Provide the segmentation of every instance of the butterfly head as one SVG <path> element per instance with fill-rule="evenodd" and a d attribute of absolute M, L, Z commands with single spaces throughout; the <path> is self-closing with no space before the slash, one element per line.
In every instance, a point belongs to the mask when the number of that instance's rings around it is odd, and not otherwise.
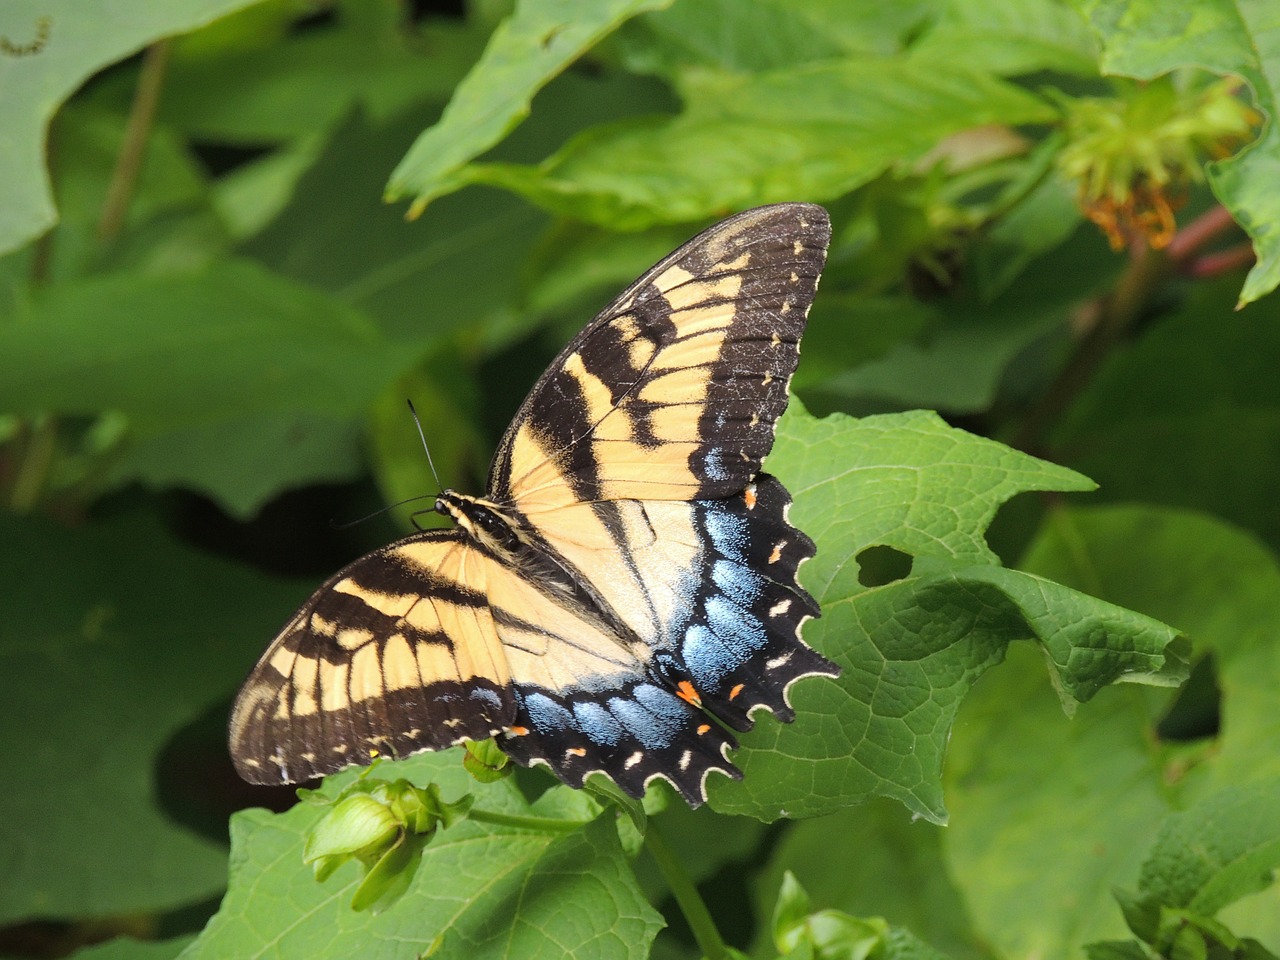
<path fill-rule="evenodd" d="M 522 544 L 514 525 L 496 505 L 487 501 L 446 490 L 436 499 L 435 510 L 453 520 L 463 532 L 491 551 L 501 554 L 513 554 Z"/>

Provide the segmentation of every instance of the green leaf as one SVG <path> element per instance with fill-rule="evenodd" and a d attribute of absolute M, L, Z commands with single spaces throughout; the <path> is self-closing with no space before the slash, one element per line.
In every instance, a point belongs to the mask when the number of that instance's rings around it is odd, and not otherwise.
<path fill-rule="evenodd" d="M 792 725 L 761 723 L 736 758 L 745 775 L 741 784 L 712 780 L 709 794 L 716 809 L 770 819 L 819 815 L 879 795 L 896 798 L 920 815 L 941 823 L 945 819 L 940 780 L 943 753 L 956 709 L 977 678 L 1002 659 L 1011 640 L 1034 639 L 1041 645 L 1064 703 L 1090 698 L 1101 686 L 1121 679 L 1167 683 L 1184 671 L 1176 632 L 1156 621 L 1027 574 L 1001 568 L 982 535 L 999 505 L 1018 493 L 1037 489 L 1080 490 L 1093 486 L 1082 476 L 947 426 L 934 414 L 916 413 L 852 420 L 835 414 L 820 422 L 794 411 L 783 422 L 769 467 L 784 478 L 796 499 L 790 518 L 818 542 L 818 556 L 804 568 L 802 580 L 823 606 L 824 618 L 805 627 L 805 639 L 843 667 L 840 681 L 810 681 L 792 691 L 800 719 Z M 872 586 L 859 582 L 862 551 L 884 546 L 913 558 L 909 575 Z"/>
<path fill-rule="evenodd" d="M 1181 907 L 1209 917 L 1240 898 L 1271 886 L 1280 864 L 1280 778 L 1229 788 L 1210 796 L 1188 810 L 1170 815 L 1163 823 L 1138 879 L 1140 888 L 1166 906 Z"/>
<path fill-rule="evenodd" d="M 169 276 L 109 275 L 53 285 L 31 305 L 30 317 L 0 326 L 0 410 L 26 414 L 48 411 L 66 415 L 90 415 L 110 410 L 126 414 L 135 446 L 117 468 L 117 479 L 140 477 L 157 483 L 179 482 L 214 494 L 231 510 L 245 516 L 289 483 L 349 476 L 356 470 L 353 420 L 363 415 L 379 389 L 407 365 L 402 352 L 384 340 L 365 318 L 350 308 L 244 261 L 229 261 L 189 274 Z M 228 462 L 227 449 L 242 451 L 247 459 Z"/>
<path fill-rule="evenodd" d="M 1212 518 L 1192 512 L 1145 507 L 1116 506 L 1057 513 L 1023 563 L 1028 568 L 1119 603 L 1156 614 L 1163 619 L 1184 626 L 1214 658 L 1221 697 L 1222 732 L 1210 756 L 1197 759 L 1196 774 L 1183 785 L 1189 798 L 1201 797 L 1253 779 L 1280 777 L 1280 757 L 1266 745 L 1280 741 L 1280 720 L 1266 705 L 1280 679 L 1280 666 L 1274 658 L 1274 637 L 1280 630 L 1280 565 L 1274 555 L 1248 534 Z M 1146 571 L 1161 569 L 1161 577 L 1145 576 Z"/>
<path fill-rule="evenodd" d="M 671 848 L 679 852 L 680 862 L 694 884 L 702 884 L 724 869 L 735 870 L 739 864 L 749 861 L 766 834 L 766 827 L 755 819 L 717 814 L 705 805 L 695 810 L 676 798 L 656 818 L 657 827 Z M 643 856 L 636 860 L 634 867 L 638 880 L 652 902 L 659 903 L 669 894 L 666 883 L 651 857 Z M 772 904 L 771 895 L 759 916 L 765 916 Z M 646 800 L 656 794 L 652 788 L 646 795 Z"/>
<path fill-rule="evenodd" d="M 89 272 L 130 269 L 150 273 L 194 269 L 225 253 L 230 242 L 214 214 L 204 172 L 175 131 L 159 125 L 150 132 L 121 235 L 106 249 L 97 233 L 116 161 L 125 144 L 126 115 L 72 102 L 57 114 L 51 134 L 58 146 L 48 161 L 58 190 L 59 224 L 51 239 L 57 255 L 50 257 L 49 271 L 51 279 L 73 278 Z"/>
<path fill-rule="evenodd" d="M 465 183 L 486 183 L 517 191 L 539 205 L 565 215 L 628 231 L 656 224 L 700 220 L 729 209 L 802 196 L 817 201 L 837 197 L 871 180 L 893 164 L 910 164 L 950 134 L 978 125 L 1045 122 L 1055 115 L 1047 103 L 976 68 L 943 61 L 924 66 L 899 59 L 864 58 L 807 64 L 755 75 L 702 71 L 688 75 L 682 84 L 686 110 L 674 119 L 624 122 L 591 129 L 536 167 L 480 162 L 458 170 L 449 186 L 453 189 Z"/>
<path fill-rule="evenodd" d="M 426 847 L 407 894 L 392 907 L 375 916 L 353 911 L 348 905 L 358 881 L 354 867 L 345 867 L 321 886 L 301 861 L 302 840 L 325 810 L 302 803 L 280 816 L 253 809 L 232 818 L 232 880 L 221 908 L 196 943 L 183 954 L 184 960 L 237 956 L 382 957 L 429 954 L 436 958 L 465 957 L 559 956 L 642 960 L 662 921 L 641 895 L 619 846 L 617 831 L 609 817 L 550 830 L 461 822 L 435 837 Z M 458 750 L 378 766 L 378 774 L 440 783 L 447 796 L 474 790 L 477 809 L 517 816 L 572 817 L 578 806 L 567 790 L 553 789 L 535 807 L 525 803 L 511 779 L 477 788 L 460 766 Z"/>
<path fill-rule="evenodd" d="M 533 95 L 578 57 L 629 17 L 668 5 L 672 0 L 519 0 L 512 15 L 497 27 L 479 61 L 458 86 L 439 123 L 422 133 L 392 175 L 386 190 L 389 201 L 412 195 L 411 215 L 416 216 L 432 200 L 459 187 L 457 170 L 500 140 L 528 114 Z"/>
<path fill-rule="evenodd" d="M 120 938 L 80 950 L 71 955 L 76 960 L 174 960 L 194 937 L 185 936 L 171 940 L 159 941 L 141 941 L 128 938 Z"/>
<path fill-rule="evenodd" d="M 362 426 L 357 409 L 346 416 L 321 413 L 264 410 L 256 415 L 251 413 L 144 434 L 135 433 L 113 459 L 102 485 L 109 489 L 136 481 L 158 490 L 177 487 L 198 491 L 215 500 L 231 516 L 245 520 L 255 515 L 262 506 L 285 490 L 310 484 L 353 480 L 363 472 Z"/>
<path fill-rule="evenodd" d="M 981 63 L 998 75 L 1011 76 L 1051 71 L 1091 77 L 1098 73 L 1096 46 L 1082 17 L 1065 4 L 1051 0 L 954 0 L 938 5 L 940 15 L 911 49 L 911 56 L 929 61 L 961 51 L 968 62 Z"/>
<path fill-rule="evenodd" d="M 0 923 L 30 918 L 77 918 L 163 911 L 209 898 L 225 884 L 226 846 L 176 823 L 157 796 L 156 759 L 170 738 L 229 694 L 303 590 L 207 557 L 171 541 L 155 522 L 124 517 L 70 532 L 45 522 L 0 517 L 0 577 L 6 585 L 5 615 L 0 624 L 0 667 L 8 689 L 0 704 L 0 727 L 13 745 L 21 770 L 0 793 L 0 837 L 9 865 L 0 874 Z M 206 791 L 232 775 L 225 763 L 203 767 L 183 756 L 184 768 L 197 771 Z"/>
<path fill-rule="evenodd" d="M 1067 721 L 1052 687 L 1045 679 L 1042 660 L 1027 649 L 1014 649 L 999 671 L 993 671 L 961 707 L 950 747 L 945 782 L 951 818 L 945 841 L 951 875 L 967 898 L 977 936 L 1001 955 L 1076 956 L 1084 943 L 1129 934 L 1112 897 L 1112 886 L 1135 876 L 1145 848 L 1168 804 L 1150 734 L 1160 709 L 1145 690 L 1129 686 L 1104 691 Z"/>
<path fill-rule="evenodd" d="M 419 110 L 375 126 L 358 114 L 339 127 L 314 165 L 300 178 L 293 198 L 276 219 L 241 250 L 287 276 L 323 290 L 374 318 L 386 335 L 420 351 L 465 328 L 482 328 L 488 315 L 511 309 L 519 283 L 519 269 L 547 218 L 515 197 L 492 191 L 471 191 L 439 202 L 417 223 L 406 223 L 400 211 L 376 202 L 385 170 L 403 148 L 404 139 L 421 126 L 424 111 Z"/>
<path fill-rule="evenodd" d="M 683 0 L 665 10 L 644 14 L 626 23 L 613 38 L 625 64 L 631 70 L 679 77 L 681 70 L 697 66 L 721 68 L 732 71 L 761 71 L 854 54 L 890 55 L 901 51 L 905 38 L 928 14 L 928 2 L 852 5 L 835 0 L 799 4 L 780 0 Z"/>
<path fill-rule="evenodd" d="M 333 18 L 318 29 L 289 31 L 278 42 L 209 50 L 199 46 L 199 33 L 177 48 L 160 108 L 161 120 L 198 140 L 256 145 L 308 137 L 337 123 L 359 106 L 375 123 L 386 122 L 416 103 L 443 103 L 478 56 L 486 37 L 473 25 L 451 20 L 427 20 L 406 31 L 400 10 L 392 3 L 340 3 L 333 5 Z"/>
<path fill-rule="evenodd" d="M 1274 4 L 1245 0 L 1075 0 L 1077 7 L 1085 13 L 1102 44 L 1102 71 L 1146 80 L 1181 67 L 1199 67 L 1220 74 L 1242 77 L 1250 86 L 1255 102 L 1269 119 L 1259 139 L 1232 158 L 1209 165 L 1209 180 L 1217 196 L 1252 238 L 1257 259 L 1238 297 L 1240 307 L 1259 299 L 1280 285 L 1280 199 L 1273 188 L 1280 174 L 1280 48 L 1272 39 L 1278 24 Z"/>
<path fill-rule="evenodd" d="M 1130 940 L 1126 941 L 1101 941 L 1087 944 L 1084 948 L 1088 960 L 1151 960 L 1151 954 L 1137 941 Z"/>
<path fill-rule="evenodd" d="M 1130 687 L 1103 691 L 1068 724 L 1036 658 L 1023 653 L 992 673 L 962 707 L 951 745 L 946 782 L 953 817 L 946 836 L 951 869 L 961 889 L 983 891 L 967 898 L 980 936 L 1005 955 L 1072 956 L 1088 941 L 1126 936 L 1120 913 L 1111 903 L 1113 884 L 1132 885 L 1160 823 L 1170 809 L 1242 783 L 1280 777 L 1280 760 L 1270 746 L 1280 740 L 1280 723 L 1269 706 L 1280 678 L 1273 640 L 1280 628 L 1280 564 L 1253 539 L 1208 517 L 1146 506 L 1055 509 L 1021 564 L 1025 569 L 1178 625 L 1213 655 L 1222 692 L 1220 737 L 1169 755 L 1153 732 L 1169 701 L 1154 690 Z M 1280 916 L 1273 896 L 1235 905 L 1232 929 L 1263 938 L 1280 936 Z M 1047 915 L 1045 903 L 1061 905 Z"/>
<path fill-rule="evenodd" d="M 64 13 L 59 6 L 52 15 L 50 4 L 41 0 L 11 0 L 5 4 L 0 32 L 14 47 L 35 47 L 23 56 L 4 55 L 5 95 L 0 101 L 0 129 L 4 130 L 7 147 L 0 155 L 0 254 L 16 248 L 53 226 L 57 217 L 45 164 L 45 130 L 58 107 L 94 73 L 161 38 L 189 30 L 236 9 L 246 6 L 254 0 L 175 0 L 158 5 L 147 0 L 124 0 L 109 7 L 94 6 Z"/>

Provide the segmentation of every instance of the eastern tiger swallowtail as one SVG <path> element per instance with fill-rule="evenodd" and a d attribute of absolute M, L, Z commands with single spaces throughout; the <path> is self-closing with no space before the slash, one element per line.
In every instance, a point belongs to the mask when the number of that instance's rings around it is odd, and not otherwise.
<path fill-rule="evenodd" d="M 708 772 L 742 776 L 726 755 L 761 707 L 790 722 L 787 688 L 799 678 L 840 672 L 799 638 L 800 624 L 820 609 L 795 578 L 799 564 L 814 554 L 814 543 L 786 520 L 791 497 L 777 479 L 759 470 L 772 444 L 830 237 L 829 217 L 819 206 L 787 202 L 746 211 L 707 229 L 646 272 L 568 344 L 536 383 L 501 440 L 482 499 L 445 490 L 434 503 L 457 527 L 411 535 L 353 562 L 320 587 L 274 640 L 243 686 L 230 717 L 229 748 L 240 776 L 257 784 L 303 781 L 347 766 L 492 737 L 521 764 L 543 763 L 573 787 L 598 770 L 636 797 L 654 777 L 667 778 L 693 806 L 703 802 Z"/>

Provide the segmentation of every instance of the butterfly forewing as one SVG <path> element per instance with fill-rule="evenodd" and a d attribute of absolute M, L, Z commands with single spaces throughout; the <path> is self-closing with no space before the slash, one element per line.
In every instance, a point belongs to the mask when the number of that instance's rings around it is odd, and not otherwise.
<path fill-rule="evenodd" d="M 394 757 L 491 736 L 514 722 L 515 709 L 506 654 L 498 637 L 486 591 L 485 568 L 489 562 L 456 532 L 432 532 L 404 539 L 355 562 L 322 586 L 274 640 L 241 690 L 230 720 L 230 749 L 238 772 L 255 783 L 298 782 L 380 756 Z"/>
<path fill-rule="evenodd" d="M 516 503 L 526 516 L 579 501 L 628 499 L 683 500 L 724 497 L 742 490 L 772 446 L 775 421 L 786 406 L 788 383 L 798 361 L 799 341 L 825 258 L 830 229 L 826 211 L 810 204 L 782 204 L 744 212 L 705 231 L 647 272 L 570 343 L 533 388 L 500 445 L 489 479 L 493 498 Z"/>

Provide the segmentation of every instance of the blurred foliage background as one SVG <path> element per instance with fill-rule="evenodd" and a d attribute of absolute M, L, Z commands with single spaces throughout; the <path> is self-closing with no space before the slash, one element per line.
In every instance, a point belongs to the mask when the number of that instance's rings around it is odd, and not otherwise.
<path fill-rule="evenodd" d="M 1022 648 L 980 681 L 959 710 L 942 783 L 950 826 L 916 823 L 888 798 L 794 824 L 672 809 L 662 817 L 730 945 L 768 955 L 773 906 L 790 870 L 819 907 L 884 918 L 952 957 L 1065 957 L 1142 925 L 1110 899 L 1113 885 L 1133 887 L 1167 816 L 1280 773 L 1277 633 L 1280 629 L 1280 376 L 1280 133 L 1280 13 L 1270 0 L 911 0 L 896 5 L 784 0 L 122 1 L 8 0 L 0 9 L 0 647 L 6 782 L 0 793 L 0 956 L 176 957 L 217 909 L 228 881 L 228 816 L 248 806 L 290 807 L 294 792 L 253 790 L 235 779 L 223 742 L 229 699 L 270 637 L 311 588 L 346 561 L 408 530 L 412 505 L 348 526 L 392 501 L 436 493 L 404 398 L 415 401 L 444 485 L 479 492 L 494 441 L 549 358 L 623 285 L 706 223 L 757 203 L 806 199 L 829 207 L 835 236 L 793 389 L 810 413 L 865 416 L 927 407 L 957 426 L 1080 471 L 1100 484 L 1090 497 L 1020 497 L 997 515 L 988 542 L 1004 562 L 1171 623 L 1196 641 L 1191 680 L 1180 690 L 1106 689 L 1068 721 L 1037 657 Z M 1264 855 L 1221 922 L 1280 951 L 1280 909 Z M 693 943 L 649 863 L 638 861 L 640 885 L 673 925 L 653 949 L 689 957 Z M 370 956 L 417 956 L 390 938 Z M 294 956 L 278 943 L 252 955 Z"/>

